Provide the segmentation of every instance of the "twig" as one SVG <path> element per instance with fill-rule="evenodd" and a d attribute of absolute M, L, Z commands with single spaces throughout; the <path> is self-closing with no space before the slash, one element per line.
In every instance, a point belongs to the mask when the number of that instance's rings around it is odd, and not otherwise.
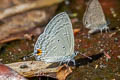
<path fill-rule="evenodd" d="M 15 14 L 22 13 L 26 11 L 38 8 L 40 8 L 47 7 L 61 2 L 64 0 L 39 0 L 37 1 L 36 1 L 32 3 L 27 3 L 16 6 L 9 8 L 5 9 L 4 11 L 0 13 L 0 19 L 7 18 L 5 17 L 11 16 Z"/>

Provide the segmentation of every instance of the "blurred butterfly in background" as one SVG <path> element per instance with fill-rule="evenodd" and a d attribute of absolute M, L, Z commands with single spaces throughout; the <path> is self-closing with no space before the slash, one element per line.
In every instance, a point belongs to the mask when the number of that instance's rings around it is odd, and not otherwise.
<path fill-rule="evenodd" d="M 91 34 L 97 31 L 101 31 L 101 34 L 103 30 L 107 30 L 105 31 L 109 30 L 109 27 L 107 26 L 108 24 L 106 20 L 101 6 L 98 0 L 89 0 L 88 5 L 83 17 L 83 24 L 86 28 L 90 29 L 88 33 L 89 34 Z"/>
<path fill-rule="evenodd" d="M 33 53 L 36 59 L 37 60 L 38 60 L 46 62 L 58 62 L 62 63 L 65 62 L 69 63 L 71 60 L 75 66 L 75 62 L 74 57 L 78 54 L 74 53 L 74 36 L 71 22 L 69 18 L 69 17 L 66 12 L 61 12 L 63 13 L 60 13 L 53 18 L 47 25 L 43 33 L 39 36 L 34 48 L 34 53 Z"/>

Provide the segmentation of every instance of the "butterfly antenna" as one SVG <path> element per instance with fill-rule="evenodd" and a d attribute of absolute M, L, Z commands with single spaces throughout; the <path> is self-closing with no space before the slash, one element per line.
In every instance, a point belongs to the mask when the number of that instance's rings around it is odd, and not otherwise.
<path fill-rule="evenodd" d="M 91 60 L 92 60 L 92 57 L 90 57 L 84 54 L 79 52 L 79 54 L 80 54 L 85 57 Z"/>
<path fill-rule="evenodd" d="M 25 56 L 20 59 L 26 60 L 34 56 L 33 54 L 29 54 Z"/>

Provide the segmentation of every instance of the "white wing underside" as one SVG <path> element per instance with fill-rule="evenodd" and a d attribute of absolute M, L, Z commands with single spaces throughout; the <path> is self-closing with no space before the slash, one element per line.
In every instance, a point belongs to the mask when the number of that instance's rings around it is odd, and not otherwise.
<path fill-rule="evenodd" d="M 37 56 L 36 59 L 39 60 L 45 61 L 48 62 L 56 62 L 64 60 L 64 61 L 67 60 L 68 60 L 72 57 L 74 57 L 71 55 L 74 55 L 74 38 L 73 34 L 72 25 L 70 20 L 68 16 L 64 11 L 63 13 L 61 13 L 57 15 L 49 22 L 44 31 L 43 34 L 40 35 L 35 45 L 34 51 L 36 51 L 38 49 L 42 49 L 43 53 L 41 56 Z"/>
<path fill-rule="evenodd" d="M 106 20 L 101 6 L 98 0 L 90 0 L 88 4 L 87 8 L 83 17 L 83 25 L 87 28 L 91 30 L 89 32 L 93 33 L 94 32 L 97 30 L 99 30 L 107 28 L 108 29 Z"/>

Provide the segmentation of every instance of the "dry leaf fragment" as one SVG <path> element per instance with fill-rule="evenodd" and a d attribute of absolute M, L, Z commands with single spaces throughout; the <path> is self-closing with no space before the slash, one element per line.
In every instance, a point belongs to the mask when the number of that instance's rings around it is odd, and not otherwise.
<path fill-rule="evenodd" d="M 65 80 L 66 78 L 72 71 L 70 67 L 66 65 L 59 67 L 57 74 L 57 78 L 60 80 Z"/>
<path fill-rule="evenodd" d="M 9 8 L 5 9 L 4 11 L 0 13 L 0 19 L 2 19 L 15 14 L 22 13 L 29 10 L 34 9 L 46 7 L 59 3 L 63 1 L 64 0 L 40 0 L 30 3 L 26 3 L 19 5 Z"/>
<path fill-rule="evenodd" d="M 53 64 L 51 63 L 47 63 L 47 64 L 41 61 L 27 61 L 23 62 L 15 62 L 17 63 L 5 64 L 8 66 L 19 73 L 20 74 L 25 77 L 29 77 L 42 76 L 47 76 L 48 78 L 48 76 L 53 78 L 57 78 L 59 80 L 65 80 L 65 79 L 72 71 L 70 67 L 66 65 L 54 67 L 49 67 Z M 26 65 L 28 67 L 26 68 L 21 68 L 22 65 Z"/>

